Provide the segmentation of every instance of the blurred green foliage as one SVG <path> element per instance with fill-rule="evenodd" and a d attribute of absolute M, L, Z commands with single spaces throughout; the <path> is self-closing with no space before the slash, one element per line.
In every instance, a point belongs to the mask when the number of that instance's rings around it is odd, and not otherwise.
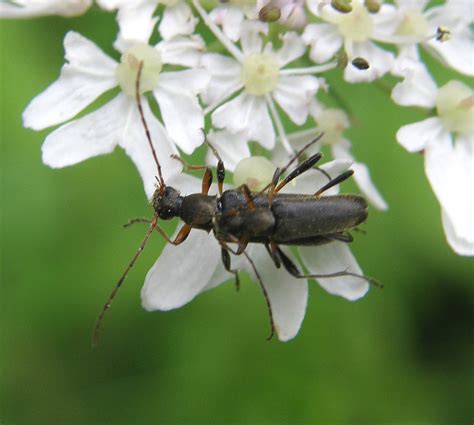
<path fill-rule="evenodd" d="M 358 125 L 349 132 L 357 158 L 369 165 L 374 180 L 391 207 L 385 214 L 372 209 L 365 234 L 357 234 L 353 250 L 365 272 L 385 283 L 384 290 L 373 290 L 362 300 L 352 303 L 330 295 L 313 283 L 306 318 L 298 337 L 289 343 L 266 342 L 267 322 L 265 303 L 257 286 L 246 280 L 237 295 L 231 282 L 201 296 L 180 310 L 149 314 L 140 308 L 139 293 L 146 272 L 164 245 L 158 237 L 153 238 L 106 318 L 99 348 L 90 349 L 91 330 L 103 302 L 142 238 L 144 228 L 122 229 L 120 225 L 132 217 L 150 214 L 139 177 L 132 163 L 120 150 L 67 169 L 53 170 L 41 165 L 40 148 L 47 131 L 37 133 L 22 128 L 21 113 L 30 100 L 56 79 L 63 61 L 62 39 L 67 29 L 76 29 L 118 59 L 111 46 L 117 29 L 113 16 L 93 9 L 86 16 L 71 20 L 56 18 L 1 22 L 1 274 L 0 423 L 4 425 L 69 424 L 237 424 L 466 424 L 472 422 L 472 347 L 471 329 L 473 261 L 455 255 L 446 244 L 441 225 L 439 208 L 423 172 L 423 157 L 406 153 L 393 139 L 398 126 L 423 118 L 419 111 L 394 107 L 385 93 L 375 86 L 337 83 L 337 74 L 327 77 L 352 110 Z M 444 71 L 436 73 L 439 82 L 445 82 L 454 75 Z M 355 190 L 348 182 L 344 189 Z"/>

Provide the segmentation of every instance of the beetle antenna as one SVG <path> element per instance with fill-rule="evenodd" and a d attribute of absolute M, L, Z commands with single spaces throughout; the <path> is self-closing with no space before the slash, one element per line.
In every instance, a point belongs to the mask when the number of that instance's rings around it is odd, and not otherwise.
<path fill-rule="evenodd" d="M 264 285 L 260 275 L 253 261 L 246 251 L 243 251 L 243 253 L 249 262 L 255 274 L 261 289 L 266 301 L 268 312 L 271 330 L 269 336 L 265 339 L 271 340 L 275 333 L 275 328 L 272 309 L 268 293 Z"/>
<path fill-rule="evenodd" d="M 163 191 L 166 186 L 163 177 L 160 164 L 153 145 L 150 132 L 145 117 L 141 101 L 140 90 L 140 84 L 141 76 L 144 64 L 143 60 L 139 62 L 135 87 L 135 94 L 136 100 L 140 115 L 142 123 L 144 127 L 147 139 L 152 152 L 153 157 L 157 166 L 158 176 L 159 180 L 160 190 Z"/>
<path fill-rule="evenodd" d="M 106 303 L 105 303 L 97 320 L 94 328 L 92 340 L 92 347 L 96 347 L 98 342 L 101 325 L 107 311 L 110 307 L 118 291 L 122 285 L 131 269 L 144 249 L 149 238 L 157 225 L 157 218 L 155 217 L 152 221 L 143 240 L 140 245 L 137 251 L 112 291 L 109 296 Z"/>

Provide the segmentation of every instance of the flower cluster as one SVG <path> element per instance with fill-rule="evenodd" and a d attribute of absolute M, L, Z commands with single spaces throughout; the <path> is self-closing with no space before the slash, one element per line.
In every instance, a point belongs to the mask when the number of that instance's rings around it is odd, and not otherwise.
<path fill-rule="evenodd" d="M 443 5 L 430 6 L 426 0 L 397 0 L 391 5 L 380 0 L 231 0 L 227 1 L 183 0 L 96 0 L 97 6 L 116 14 L 119 30 L 114 46 L 118 53 L 117 60 L 107 55 L 90 40 L 71 30 L 64 38 L 65 62 L 57 81 L 32 100 L 22 115 L 25 127 L 39 130 L 58 125 L 47 137 L 42 148 L 43 162 L 52 167 L 65 167 L 122 147 L 139 169 L 148 199 L 154 192 L 156 167 L 142 127 L 135 99 L 135 83 L 138 70 L 143 63 L 140 94 L 155 149 L 159 156 L 165 181 L 188 192 L 199 192 L 201 183 L 182 172 L 182 164 L 170 155 L 190 154 L 204 142 L 203 128 L 223 159 L 228 170 L 233 171 L 250 155 L 255 142 L 265 149 L 276 165 L 282 165 L 316 134 L 325 134 L 309 153 L 326 146 L 334 158 L 319 171 L 309 170 L 285 190 L 312 194 L 327 175 L 334 177 L 350 167 L 354 170 L 356 183 L 374 207 L 383 210 L 388 206 L 372 182 L 367 165 L 353 158 L 350 141 L 343 134 L 352 125 L 345 108 L 329 107 L 318 94 L 332 92 L 323 76 L 333 69 L 343 69 L 342 76 L 348 83 L 371 82 L 390 74 L 400 80 L 392 89 L 392 100 L 402 106 L 419 106 L 427 109 L 428 119 L 400 128 L 395 138 L 410 152 L 424 152 L 426 173 L 441 207 L 443 224 L 449 245 L 460 255 L 474 255 L 474 193 L 470 187 L 474 179 L 474 96 L 471 88 L 457 80 L 438 88 L 422 60 L 421 48 L 432 54 L 443 65 L 466 76 L 474 76 L 473 9 L 469 0 L 447 0 Z M 147 276 L 142 295 L 145 309 L 167 309 L 179 307 L 201 292 L 229 279 L 220 261 L 219 245 L 204 232 L 193 231 L 184 245 L 173 247 L 167 246 Z M 257 245 L 246 250 L 257 263 L 272 307 L 278 336 L 283 341 L 297 334 L 303 318 L 307 299 L 307 282 L 290 277 L 285 271 L 274 268 L 265 250 Z M 298 248 L 302 265 L 312 273 L 331 273 L 343 270 L 362 273 L 345 243 L 335 242 L 326 245 Z M 43 1 L 13 0 L 0 2 L 0 17 L 23 18 L 52 14 L 72 16 L 84 13 L 92 4 L 92 0 Z M 368 283 L 355 277 L 345 276 L 317 280 L 328 292 L 353 300 L 366 294 Z M 119 93 L 111 100 L 86 115 L 76 116 L 104 93 L 114 89 Z M 235 267 L 254 272 L 242 255 L 234 258 Z M 194 247 L 199 254 L 191 259 L 185 254 Z M 155 101 L 160 113 L 154 113 L 149 102 Z M 150 44 L 150 37 L 158 35 L 159 43 Z M 216 162 L 211 152 L 207 160 Z M 256 165 L 248 173 L 263 167 Z"/>

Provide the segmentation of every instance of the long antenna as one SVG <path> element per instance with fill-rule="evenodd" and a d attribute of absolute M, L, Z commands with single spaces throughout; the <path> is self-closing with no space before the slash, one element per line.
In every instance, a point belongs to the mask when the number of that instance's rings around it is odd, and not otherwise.
<path fill-rule="evenodd" d="M 112 291 L 109 296 L 106 303 L 105 303 L 97 320 L 94 328 L 92 340 L 92 347 L 97 346 L 101 325 L 103 321 L 105 315 L 107 311 L 110 307 L 118 291 L 122 285 L 128 274 L 131 269 L 144 249 L 147 242 L 149 238 L 153 232 L 157 224 L 157 220 L 158 219 L 154 218 L 151 223 L 146 234 L 137 251 L 117 283 Z"/>
<path fill-rule="evenodd" d="M 140 83 L 142 71 L 144 64 L 143 60 L 139 62 L 137 73 L 135 95 L 137 104 L 142 122 L 144 127 L 147 139 L 152 152 L 153 157 L 157 166 L 158 175 L 160 187 L 160 191 L 162 192 L 166 186 L 163 177 L 160 164 L 153 145 L 150 133 L 144 114 L 143 108 L 141 103 L 140 90 Z"/>

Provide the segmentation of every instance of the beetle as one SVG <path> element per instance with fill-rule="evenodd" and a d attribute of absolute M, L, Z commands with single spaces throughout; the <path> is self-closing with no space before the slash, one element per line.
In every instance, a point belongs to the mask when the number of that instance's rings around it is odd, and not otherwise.
<path fill-rule="evenodd" d="M 139 222 L 149 222 L 149 228 L 139 248 L 113 290 L 102 310 L 94 328 L 93 345 L 97 342 L 100 325 L 117 292 L 142 251 L 152 233 L 156 230 L 171 244 L 178 245 L 184 242 L 193 229 L 203 230 L 213 234 L 220 246 L 223 265 L 228 272 L 234 274 L 237 290 L 239 286 L 238 270 L 232 269 L 230 253 L 245 256 L 251 265 L 266 299 L 269 314 L 271 330 L 268 340 L 273 337 L 274 328 L 271 305 L 255 264 L 245 250 L 249 243 L 264 244 L 277 269 L 282 266 L 295 278 L 326 278 L 342 276 L 354 276 L 380 287 L 375 279 L 345 270 L 329 274 L 303 274 L 281 249 L 280 245 L 302 246 L 327 244 L 333 241 L 352 242 L 352 237 L 348 232 L 367 220 L 368 208 L 365 198 L 355 195 L 319 196 L 327 190 L 352 176 L 353 171 L 349 170 L 332 179 L 328 175 L 329 181 L 312 195 L 278 193 L 291 181 L 308 170 L 313 168 L 322 157 L 322 153 L 316 153 L 296 166 L 291 172 L 281 179 L 291 165 L 301 157 L 305 150 L 320 139 L 321 135 L 306 145 L 281 169 L 276 169 L 271 182 L 261 192 L 252 192 L 246 184 L 234 189 L 224 190 L 225 168 L 222 160 L 214 146 L 204 139 L 217 158 L 217 179 L 218 195 L 208 195 L 214 175 L 208 166 L 192 166 L 177 157 L 188 170 L 204 170 L 201 192 L 183 196 L 176 188 L 166 185 L 162 175 L 161 168 L 142 109 L 140 94 L 140 76 L 142 68 L 141 62 L 137 72 L 136 87 L 136 100 L 147 139 L 157 166 L 157 186 L 151 201 L 154 216 L 151 220 L 142 218 L 130 220 L 126 226 Z M 168 220 L 179 217 L 184 223 L 174 239 L 170 239 L 158 224 L 158 220 Z M 238 245 L 236 249 L 229 247 L 230 243 Z"/>

